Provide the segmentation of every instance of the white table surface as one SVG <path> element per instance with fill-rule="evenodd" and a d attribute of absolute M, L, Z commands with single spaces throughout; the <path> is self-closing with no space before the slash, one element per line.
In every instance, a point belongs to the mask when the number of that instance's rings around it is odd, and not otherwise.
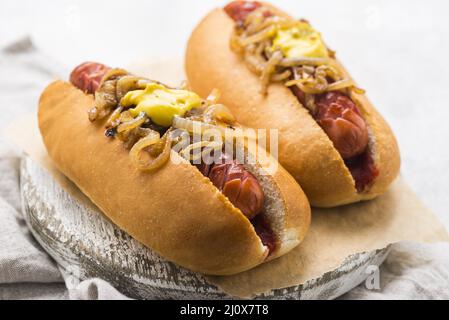
<path fill-rule="evenodd" d="M 398 138 L 402 156 L 402 174 L 426 205 L 432 208 L 449 230 L 449 213 L 447 208 L 449 172 L 449 150 L 448 146 L 449 128 L 449 105 L 448 101 L 449 93 L 449 2 L 444 0 L 394 0 L 288 1 L 274 1 L 296 16 L 306 18 L 322 32 L 327 43 L 336 50 L 338 55 L 360 85 L 368 91 L 368 95 L 393 128 Z M 212 8 L 222 4 L 226 1 L 174 0 L 83 1 L 67 0 L 52 1 L 48 0 L 0 0 L 0 48 L 24 35 L 30 35 L 37 47 L 58 63 L 70 68 L 85 60 L 99 61 L 114 66 L 123 66 L 139 60 L 165 56 L 181 57 L 190 31 L 202 16 Z"/>

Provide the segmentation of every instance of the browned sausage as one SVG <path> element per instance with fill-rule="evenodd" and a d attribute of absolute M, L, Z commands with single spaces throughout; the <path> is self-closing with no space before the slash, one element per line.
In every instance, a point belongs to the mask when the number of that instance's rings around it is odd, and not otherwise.
<path fill-rule="evenodd" d="M 339 92 L 329 92 L 319 97 L 316 104 L 317 108 L 315 118 L 319 124 L 330 138 L 334 145 L 341 155 L 343 159 L 350 159 L 364 152 L 368 143 L 368 133 L 366 124 L 358 108 L 350 98 Z"/>
<path fill-rule="evenodd" d="M 258 2 L 248 1 L 233 1 L 224 7 L 225 12 L 235 21 L 240 23 L 244 21 L 248 15 L 250 13 L 262 5 Z"/>
<path fill-rule="evenodd" d="M 230 163 L 218 162 L 219 163 L 210 165 L 202 164 L 197 166 L 203 175 L 207 176 L 218 189 L 230 200 L 233 205 L 241 210 L 244 215 L 251 219 L 253 218 L 262 211 L 264 202 L 264 193 L 256 177 L 242 166 L 234 161 Z M 224 155 L 220 160 L 227 159 Z"/>
<path fill-rule="evenodd" d="M 86 93 L 93 94 L 98 88 L 100 84 L 103 77 L 110 68 L 104 65 L 99 63 L 89 62 L 85 62 L 74 69 L 70 75 L 70 82 L 79 89 Z"/>

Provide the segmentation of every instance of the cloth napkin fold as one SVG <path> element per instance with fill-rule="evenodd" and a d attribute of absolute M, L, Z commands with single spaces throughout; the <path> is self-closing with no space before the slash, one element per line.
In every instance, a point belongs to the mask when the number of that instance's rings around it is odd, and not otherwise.
<path fill-rule="evenodd" d="M 19 166 L 21 153 L 0 134 L 0 299 L 128 299 L 103 279 L 89 279 L 81 281 L 58 266 L 54 261 L 40 246 L 32 236 L 26 225 L 22 214 L 19 185 Z M 402 243 L 393 245 L 389 256 L 380 269 L 371 276 L 368 283 L 363 283 L 339 299 L 449 299 L 449 244 L 445 243 L 431 245 L 411 243 Z M 59 77 L 65 78 L 69 70 L 38 51 L 29 38 L 24 38 L 3 49 L 0 53 L 0 123 L 4 124 L 29 113 L 36 113 L 36 108 L 40 93 L 49 82 Z"/>

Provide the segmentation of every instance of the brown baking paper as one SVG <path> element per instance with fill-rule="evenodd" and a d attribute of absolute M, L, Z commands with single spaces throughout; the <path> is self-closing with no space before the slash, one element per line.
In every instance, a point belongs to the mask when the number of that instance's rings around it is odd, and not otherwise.
<path fill-rule="evenodd" d="M 237 275 L 225 277 L 212 277 L 208 279 L 226 292 L 239 296 L 248 296 L 254 293 L 261 293 L 274 288 L 282 288 L 302 284 L 308 280 L 317 278 L 339 267 L 346 257 L 356 253 L 367 252 L 383 248 L 390 244 L 401 241 L 433 242 L 448 241 L 448 236 L 445 229 L 432 212 L 423 206 L 416 196 L 405 183 L 402 178 L 398 178 L 385 195 L 374 200 L 332 209 L 312 209 L 312 223 L 304 242 L 287 254 L 273 261 Z"/>
<path fill-rule="evenodd" d="M 233 296 L 248 297 L 271 290 L 300 285 L 309 280 L 317 278 L 339 267 L 346 258 L 354 254 L 371 251 L 384 248 L 390 244 L 402 241 L 430 242 L 449 241 L 448 235 L 444 227 L 430 210 L 424 207 L 400 176 L 383 196 L 371 201 L 330 209 L 313 209 L 311 227 L 303 243 L 289 253 L 273 261 L 261 265 L 251 270 L 232 276 L 206 277 L 210 282 L 218 286 L 225 292 Z M 6 132 L 11 139 L 35 160 L 47 168 L 64 187 L 73 189 L 71 184 L 67 184 L 60 173 L 55 169 L 47 155 L 38 131 L 36 115 L 16 121 Z M 137 73 L 174 85 L 182 80 L 182 66 L 178 60 L 166 60 L 159 63 L 137 64 L 129 69 Z M 74 190 L 67 190 L 73 194 Z"/>

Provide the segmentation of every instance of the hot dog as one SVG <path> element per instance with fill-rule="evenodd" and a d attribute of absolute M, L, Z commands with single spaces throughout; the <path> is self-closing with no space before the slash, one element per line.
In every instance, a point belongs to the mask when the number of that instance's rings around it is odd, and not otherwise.
<path fill-rule="evenodd" d="M 275 173 L 268 173 L 260 163 L 240 163 L 216 141 L 195 141 L 191 129 L 197 123 L 201 130 L 215 128 L 220 132 L 227 129 L 237 135 L 239 126 L 223 105 L 217 105 L 213 98 L 203 100 L 194 92 L 180 88 L 172 88 L 150 79 L 135 76 L 122 69 L 110 68 L 104 65 L 88 62 L 76 67 L 70 75 L 70 82 L 57 81 L 49 85 L 41 95 L 38 114 L 40 131 L 49 154 L 58 168 L 82 190 L 103 212 L 106 216 L 136 239 L 165 258 L 189 269 L 203 273 L 219 275 L 238 273 L 286 253 L 301 242 L 310 223 L 310 207 L 302 190 L 281 166 Z M 211 164 L 195 157 L 196 152 L 201 155 L 207 150 L 217 155 Z M 220 109 L 220 118 L 214 118 L 214 108 Z M 250 156 L 249 148 L 245 149 L 245 158 Z"/>
<path fill-rule="evenodd" d="M 185 67 L 189 83 L 196 92 L 203 95 L 214 86 L 223 92 L 221 99 L 235 114 L 240 123 L 250 127 L 279 129 L 279 161 L 300 183 L 313 206 L 331 207 L 375 198 L 385 191 L 398 174 L 400 165 L 399 151 L 396 140 L 389 126 L 367 99 L 362 89 L 358 88 L 347 72 L 335 57 L 335 53 L 325 45 L 320 33 L 305 20 L 295 20 L 285 13 L 267 3 L 247 1 L 233 1 L 222 9 L 216 9 L 204 18 L 192 33 L 187 47 Z"/>

